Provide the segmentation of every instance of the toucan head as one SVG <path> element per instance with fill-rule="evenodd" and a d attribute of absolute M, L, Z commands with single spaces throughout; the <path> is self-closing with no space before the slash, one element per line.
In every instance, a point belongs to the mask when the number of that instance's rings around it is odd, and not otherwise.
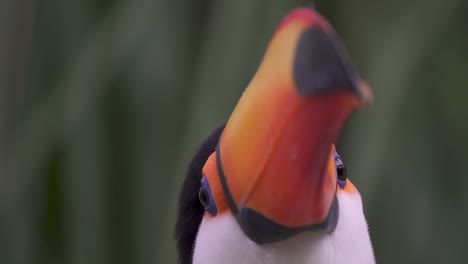
<path fill-rule="evenodd" d="M 243 94 L 224 128 L 220 130 L 214 147 L 203 166 L 200 176 L 199 199 L 204 208 L 204 218 L 216 218 L 226 214 L 232 214 L 243 232 L 250 240 L 258 244 L 272 243 L 287 239 L 304 231 L 315 231 L 334 232 L 339 216 L 337 195 L 341 192 L 357 192 L 347 176 L 340 157 L 336 152 L 334 144 L 344 123 L 353 110 L 368 103 L 371 99 L 371 93 L 366 83 L 359 78 L 345 50 L 332 28 L 322 16 L 312 9 L 298 8 L 289 13 L 276 29 L 257 72 Z"/>
<path fill-rule="evenodd" d="M 274 34 L 259 69 L 238 103 L 221 135 L 215 151 L 208 159 L 203 169 L 200 196 L 205 205 L 207 217 L 215 217 L 228 211 L 234 214 L 241 228 L 250 239 L 258 243 L 266 243 L 281 240 L 306 230 L 323 229 L 332 232 L 338 220 L 338 205 L 335 194 L 340 191 L 355 191 L 351 183 L 346 178 L 338 179 L 336 164 L 341 161 L 333 145 L 345 120 L 354 109 L 368 102 L 370 98 L 370 92 L 366 85 L 358 76 L 332 28 L 321 15 L 309 9 L 297 9 L 284 18 Z"/>

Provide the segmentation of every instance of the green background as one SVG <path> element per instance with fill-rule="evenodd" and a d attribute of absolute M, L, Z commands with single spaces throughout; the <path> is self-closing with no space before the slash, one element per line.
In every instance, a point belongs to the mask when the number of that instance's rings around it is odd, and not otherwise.
<path fill-rule="evenodd" d="M 254 73 L 275 26 L 290 9 L 308 1 L 278 0 L 135 0 L 131 1 L 113 0 L 0 0 L 0 264 L 65 263 L 69 264 L 175 263 L 176 256 L 173 235 L 177 197 L 187 165 L 199 142 L 218 124 L 227 119 L 247 83 Z M 468 171 L 465 150 L 468 146 L 468 110 L 466 101 L 468 94 L 468 0 L 438 0 L 390 1 L 382 0 L 328 1 L 316 1 L 316 8 L 330 20 L 345 43 L 362 77 L 370 83 L 374 92 L 374 105 L 355 113 L 344 129 L 338 147 L 347 165 L 350 176 L 361 192 L 378 263 L 466 263 L 468 226 Z"/>

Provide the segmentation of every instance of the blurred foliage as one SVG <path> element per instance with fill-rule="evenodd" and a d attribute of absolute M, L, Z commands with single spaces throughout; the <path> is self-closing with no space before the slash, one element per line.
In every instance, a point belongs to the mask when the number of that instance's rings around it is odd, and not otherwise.
<path fill-rule="evenodd" d="M 176 259 L 173 236 L 176 200 L 186 166 L 197 145 L 210 130 L 226 119 L 255 70 L 276 24 L 287 11 L 309 1 L 145 0 L 123 1 L 116 0 L 84 1 L 58 0 L 0 0 L 0 264 L 43 263 L 174 263 Z M 468 76 L 468 2 L 460 0 L 371 1 L 367 0 L 345 1 L 317 1 L 316 8 L 329 19 L 345 42 L 361 74 L 373 86 L 375 102 L 369 109 L 355 113 L 347 125 L 338 146 L 348 165 L 350 174 L 362 194 L 378 263 L 466 263 L 466 244 L 464 239 L 468 231 L 468 193 L 464 189 L 468 183 L 465 150 L 468 146 L 468 111 L 466 107 Z"/>

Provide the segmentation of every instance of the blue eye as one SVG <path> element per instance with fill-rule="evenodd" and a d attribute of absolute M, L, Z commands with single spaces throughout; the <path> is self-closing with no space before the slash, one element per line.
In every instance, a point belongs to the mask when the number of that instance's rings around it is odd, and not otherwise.
<path fill-rule="evenodd" d="M 203 206 L 205 210 L 214 216 L 217 214 L 217 210 L 215 202 L 208 181 L 206 177 L 203 177 L 201 181 L 201 186 L 198 195 L 200 202 Z"/>
<path fill-rule="evenodd" d="M 347 171 L 341 158 L 337 153 L 334 153 L 334 157 L 337 171 L 337 182 L 341 188 L 344 188 L 347 182 Z"/>

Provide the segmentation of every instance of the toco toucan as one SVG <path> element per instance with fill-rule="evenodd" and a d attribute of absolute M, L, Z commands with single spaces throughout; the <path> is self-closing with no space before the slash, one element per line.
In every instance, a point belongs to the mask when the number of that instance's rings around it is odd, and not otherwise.
<path fill-rule="evenodd" d="M 258 70 L 241 97 L 227 122 L 219 127 L 205 140 L 192 160 L 180 194 L 178 219 L 176 225 L 179 259 L 180 264 L 253 264 L 260 263 L 275 264 L 284 263 L 291 264 L 334 263 L 361 264 L 374 263 L 375 259 L 363 210 L 360 194 L 348 178 L 342 159 L 335 150 L 334 143 L 345 121 L 353 110 L 368 103 L 371 99 L 371 92 L 365 82 L 360 79 L 342 44 L 327 21 L 315 10 L 303 7 L 292 10 L 281 22 L 274 33 Z"/>

